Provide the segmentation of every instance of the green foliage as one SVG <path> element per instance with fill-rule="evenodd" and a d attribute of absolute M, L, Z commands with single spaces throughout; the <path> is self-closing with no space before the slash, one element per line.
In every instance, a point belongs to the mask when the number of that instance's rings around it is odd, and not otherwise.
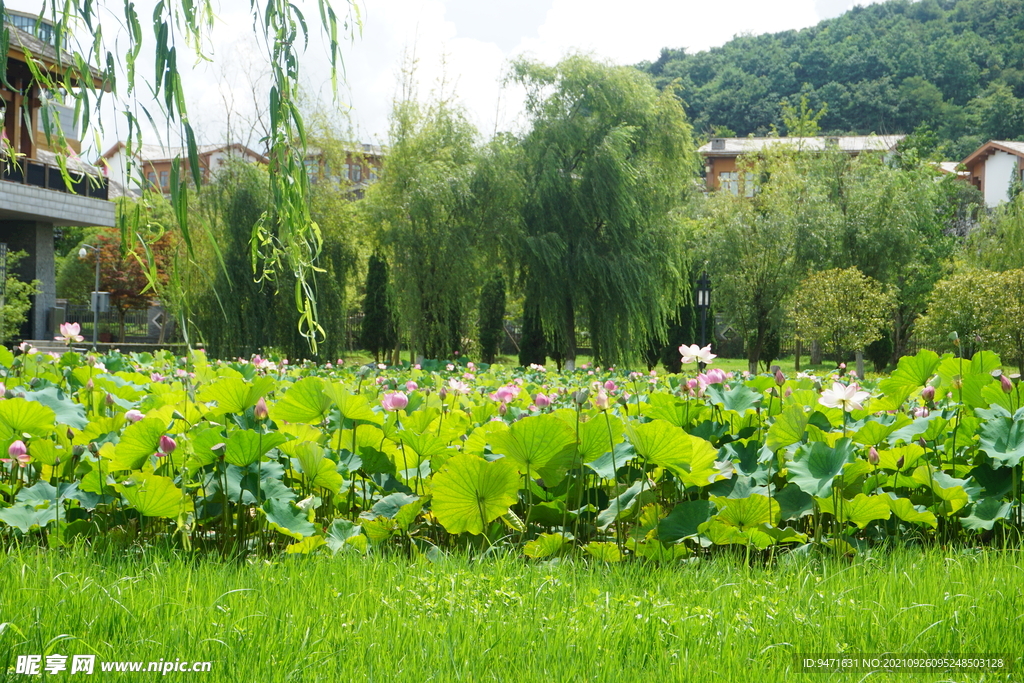
<path fill-rule="evenodd" d="M 999 309 L 997 302 L 1001 297 L 998 275 L 993 272 L 970 268 L 960 268 L 950 276 L 937 282 L 930 296 L 926 315 L 919 320 L 916 327 L 916 338 L 938 351 L 950 350 L 969 358 L 980 345 L 976 340 L 989 338 Z"/>
<path fill-rule="evenodd" d="M 391 288 L 387 262 L 381 254 L 375 253 L 369 259 L 363 305 L 362 333 L 360 338 L 361 346 L 373 354 L 375 360 L 379 360 L 381 353 L 385 353 L 394 347 L 397 340 L 396 313 L 393 301 L 394 295 Z"/>
<path fill-rule="evenodd" d="M 985 0 L 952 0 L 943 3 L 891 1 L 854 8 L 839 16 L 798 31 L 738 37 L 713 50 L 689 53 L 684 49 L 663 49 L 659 60 L 638 67 L 653 76 L 660 87 L 678 89 L 689 116 L 699 130 L 728 129 L 733 136 L 766 135 L 774 129 L 786 129 L 790 136 L 819 128 L 835 134 L 909 133 L 923 124 L 935 130 L 948 158 L 961 159 L 987 139 L 1018 139 L 1024 132 L 1024 78 L 1024 64 L 1018 51 L 1022 29 L 1016 19 L 1023 9 L 1020 0 L 995 3 Z M 817 124 L 805 129 L 790 124 L 795 120 Z"/>
<path fill-rule="evenodd" d="M 647 77 L 627 68 L 613 67 L 576 54 L 551 67 L 520 60 L 513 67 L 513 78 L 526 87 L 530 128 L 522 141 L 522 177 L 526 185 L 520 258 L 526 272 L 527 286 L 550 338 L 555 339 L 570 368 L 575 364 L 577 326 L 588 329 L 595 356 L 603 365 L 638 359 L 652 340 L 664 340 L 668 321 L 687 292 L 685 257 L 674 217 L 695 163 L 691 131 L 678 99 L 671 92 L 658 93 Z"/>
<path fill-rule="evenodd" d="M 479 342 L 482 360 L 486 363 L 493 363 L 498 352 L 503 338 L 505 334 L 504 325 L 506 302 L 505 284 L 504 279 L 501 275 L 497 275 L 486 283 L 481 293 L 478 319 L 479 331 Z"/>
<path fill-rule="evenodd" d="M 41 284 L 39 280 L 24 281 L 19 278 L 16 272 L 19 261 L 27 256 L 27 252 L 21 251 L 7 253 L 7 276 L 4 284 L 5 294 L 3 305 L 0 309 L 0 342 L 20 337 L 20 330 L 27 320 L 32 304 L 32 297 L 41 292 Z"/>
<path fill-rule="evenodd" d="M 548 347 L 541 321 L 540 314 L 532 304 L 533 303 L 528 297 L 523 314 L 523 321 L 519 346 L 519 365 L 528 366 L 532 364 L 541 365 L 546 364 Z"/>
<path fill-rule="evenodd" d="M 809 341 L 817 340 L 826 352 L 834 357 L 837 363 L 846 361 L 847 352 L 862 349 L 882 337 L 882 326 L 887 322 L 894 303 L 891 296 L 884 292 L 876 281 L 865 276 L 856 267 L 847 269 L 832 269 L 812 274 L 800 284 L 793 296 L 792 315 L 799 338 Z"/>

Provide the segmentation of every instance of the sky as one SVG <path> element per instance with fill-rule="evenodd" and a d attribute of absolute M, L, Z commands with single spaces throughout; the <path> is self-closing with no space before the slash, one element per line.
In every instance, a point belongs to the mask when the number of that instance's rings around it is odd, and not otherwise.
<path fill-rule="evenodd" d="M 723 44 L 736 35 L 768 33 L 807 27 L 871 0 L 731 0 L 727 3 L 685 0 L 358 0 L 361 30 L 341 47 L 345 63 L 338 99 L 333 98 L 316 0 L 295 0 L 307 16 L 313 36 L 301 63 L 303 88 L 309 107 L 324 111 L 341 137 L 377 144 L 387 143 L 389 113 L 404 72 L 412 68 L 418 96 L 423 100 L 442 94 L 460 102 L 485 139 L 497 131 L 523 129 L 522 93 L 500 83 L 511 59 L 523 56 L 551 64 L 578 50 L 621 65 L 656 60 L 664 47 L 695 52 Z M 253 92 L 264 93 L 267 86 L 266 63 L 254 38 L 248 0 L 213 0 L 217 18 L 206 49 L 213 59 L 192 68 L 181 59 L 186 98 L 200 143 L 219 143 L 229 138 L 254 145 L 260 134 Z M 98 135 L 103 150 L 126 136 L 125 125 L 109 104 L 101 114 L 105 129 Z M 117 14 L 124 4 L 115 0 L 98 0 L 110 10 L 103 17 L 104 34 L 117 53 L 123 52 L 124 36 L 118 36 Z M 7 0 L 7 8 L 38 12 L 40 0 Z M 157 144 L 174 136 L 161 127 L 145 131 L 146 142 Z M 141 18 L 151 16 L 155 0 L 135 0 Z M 153 58 L 149 57 L 139 73 L 152 73 Z M 332 0 L 339 15 L 348 7 L 339 0 Z M 153 114 L 157 108 L 143 100 L 139 101 Z M 95 150 L 92 136 L 85 145 Z"/>

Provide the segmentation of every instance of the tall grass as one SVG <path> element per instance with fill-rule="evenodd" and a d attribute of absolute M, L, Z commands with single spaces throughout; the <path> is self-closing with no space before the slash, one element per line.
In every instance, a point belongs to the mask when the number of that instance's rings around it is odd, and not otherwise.
<path fill-rule="evenodd" d="M 72 548 L 62 552 L 30 550 L 9 554 L 0 564 L 0 681 L 27 681 L 31 678 L 13 673 L 17 654 L 96 654 L 99 660 L 212 660 L 211 673 L 170 673 L 171 679 L 263 683 L 282 681 L 609 681 L 786 681 L 799 674 L 794 653 L 1006 653 L 1015 658 L 1012 670 L 994 674 L 812 675 L 814 681 L 1020 681 L 1024 672 L 1020 659 L 1024 622 L 1024 575 L 1020 554 L 994 551 L 946 556 L 937 551 L 901 551 L 855 561 L 787 556 L 774 568 L 750 568 L 728 558 L 673 566 L 530 563 L 514 558 L 416 560 L 338 555 L 240 563 L 186 560 L 155 548 L 125 556 Z M 91 680 L 153 680 L 158 674 L 97 674 Z M 90 680 L 79 674 L 66 680 Z"/>

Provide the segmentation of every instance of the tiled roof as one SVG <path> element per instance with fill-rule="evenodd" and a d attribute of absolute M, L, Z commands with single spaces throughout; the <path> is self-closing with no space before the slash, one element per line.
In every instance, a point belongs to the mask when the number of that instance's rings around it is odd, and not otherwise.
<path fill-rule="evenodd" d="M 905 137 L 901 135 L 887 135 L 885 136 L 842 136 L 746 138 L 715 138 L 699 148 L 699 152 L 707 156 L 734 156 L 759 152 L 767 148 L 778 145 L 784 145 L 807 151 L 822 151 L 833 145 L 844 152 L 853 153 L 868 151 L 890 151 Z"/>

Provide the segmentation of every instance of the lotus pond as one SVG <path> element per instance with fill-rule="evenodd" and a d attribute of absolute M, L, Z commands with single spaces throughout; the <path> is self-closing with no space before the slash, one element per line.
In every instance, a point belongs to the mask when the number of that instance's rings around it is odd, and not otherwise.
<path fill-rule="evenodd" d="M 1018 545 L 1021 522 L 1021 460 L 1024 455 L 1024 387 L 1000 373 L 1000 358 L 988 351 L 967 359 L 925 351 L 902 359 L 891 377 L 860 385 L 848 376 L 734 376 L 713 368 L 673 376 L 586 368 L 564 376 L 537 366 L 519 369 L 436 362 L 420 367 L 292 365 L 260 359 L 212 363 L 199 351 L 187 357 L 19 353 L 0 352 L 5 398 L 0 401 L 0 447 L 8 454 L 0 467 L 0 537 L 6 545 L 149 544 L 222 555 L 399 552 L 411 556 L 509 549 L 533 559 L 578 555 L 600 562 L 674 562 L 739 548 L 748 560 L 812 548 L 851 557 L 870 548 L 903 544 Z"/>

